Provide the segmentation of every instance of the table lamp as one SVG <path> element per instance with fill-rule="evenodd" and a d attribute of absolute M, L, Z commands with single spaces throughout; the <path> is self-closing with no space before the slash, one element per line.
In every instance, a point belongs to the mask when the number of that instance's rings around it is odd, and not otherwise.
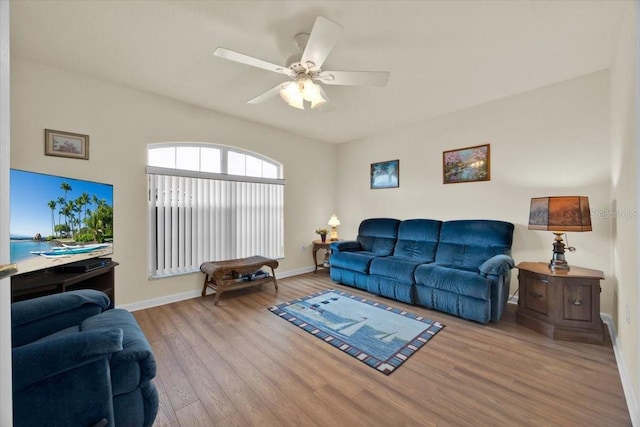
<path fill-rule="evenodd" d="M 337 226 L 339 226 L 340 222 L 336 215 L 337 214 L 333 214 L 329 220 L 327 225 L 331 226 L 330 239 L 332 241 L 337 241 L 338 239 Z"/>
<path fill-rule="evenodd" d="M 583 232 L 592 230 L 588 197 L 578 196 L 555 196 L 547 197 L 531 198 L 528 228 L 534 230 L 543 230 L 552 231 L 555 236 L 553 247 L 553 256 L 549 264 L 550 271 L 569 271 L 570 268 L 564 256 L 565 248 L 562 235 L 569 231 Z M 571 252 L 575 251 L 574 247 L 568 246 L 567 249 Z"/>

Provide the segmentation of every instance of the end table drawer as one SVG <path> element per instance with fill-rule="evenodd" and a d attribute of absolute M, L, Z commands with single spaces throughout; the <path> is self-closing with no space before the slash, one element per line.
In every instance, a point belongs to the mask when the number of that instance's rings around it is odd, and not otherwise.
<path fill-rule="evenodd" d="M 592 288 L 590 285 L 570 284 L 565 284 L 563 289 L 564 291 L 564 302 L 563 317 L 567 320 L 574 320 L 592 322 L 592 305 L 591 296 Z"/>
<path fill-rule="evenodd" d="M 533 310 L 539 313 L 547 315 L 548 313 L 548 281 L 537 277 L 528 276 L 526 277 L 525 298 L 525 304 L 527 309 Z"/>

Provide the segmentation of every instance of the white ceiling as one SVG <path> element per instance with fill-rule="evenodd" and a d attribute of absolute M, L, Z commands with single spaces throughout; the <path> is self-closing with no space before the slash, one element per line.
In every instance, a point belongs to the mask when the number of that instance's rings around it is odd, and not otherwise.
<path fill-rule="evenodd" d="M 471 1 L 64 1 L 15 1 L 11 1 L 11 55 L 92 76 L 331 143 L 345 142 L 582 75 L 609 68 L 625 1 Z M 218 45 L 281 65 L 296 50 L 291 40 L 296 33 L 309 32 L 319 14 L 345 27 L 340 39 L 322 68 L 330 70 L 378 70 L 392 73 L 387 88 L 324 86 L 331 102 L 316 110 L 300 111 L 288 106 L 277 97 L 257 106 L 245 102 L 287 79 L 281 75 L 214 57 L 212 53 Z"/>

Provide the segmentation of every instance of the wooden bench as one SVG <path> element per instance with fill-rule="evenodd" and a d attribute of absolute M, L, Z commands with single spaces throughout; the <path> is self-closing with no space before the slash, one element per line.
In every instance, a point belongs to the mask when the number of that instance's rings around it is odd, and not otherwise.
<path fill-rule="evenodd" d="M 278 267 L 278 261 L 260 256 L 254 256 L 250 257 L 223 261 L 210 262 L 206 262 L 201 265 L 200 269 L 205 275 L 202 296 L 206 296 L 206 290 L 208 287 L 214 290 L 215 294 L 214 305 L 218 305 L 219 299 L 221 294 L 226 291 L 240 289 L 252 286 L 260 285 L 269 282 L 273 282 L 277 292 L 278 286 L 274 269 Z M 271 271 L 271 276 L 253 279 L 248 276 L 259 271 L 264 266 L 270 267 Z"/>

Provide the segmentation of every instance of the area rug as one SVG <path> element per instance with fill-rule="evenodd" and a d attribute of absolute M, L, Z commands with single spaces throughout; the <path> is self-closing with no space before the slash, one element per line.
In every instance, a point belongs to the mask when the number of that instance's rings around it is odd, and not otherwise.
<path fill-rule="evenodd" d="M 445 325 L 385 304 L 337 290 L 327 290 L 268 308 L 273 313 L 383 373 L 389 375 L 437 334 Z"/>

